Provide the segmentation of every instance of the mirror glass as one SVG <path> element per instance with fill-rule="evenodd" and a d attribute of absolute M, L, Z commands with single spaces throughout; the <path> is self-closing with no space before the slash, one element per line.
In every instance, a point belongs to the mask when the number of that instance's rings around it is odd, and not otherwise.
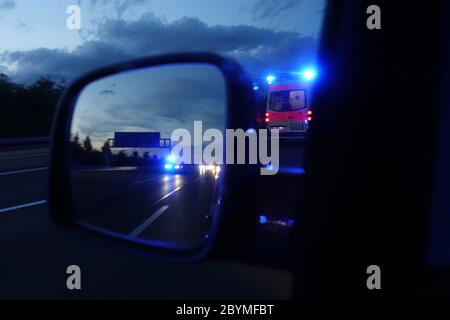
<path fill-rule="evenodd" d="M 70 138 L 71 152 L 71 191 L 74 207 L 73 218 L 76 223 L 99 232 L 164 248 L 193 249 L 204 245 L 211 235 L 214 206 L 217 201 L 221 167 L 187 163 L 176 158 L 171 151 L 181 140 L 173 141 L 172 135 L 176 129 L 187 130 L 192 138 L 192 148 L 199 142 L 194 139 L 194 123 L 200 124 L 203 132 L 211 128 L 224 131 L 227 101 L 225 79 L 220 70 L 212 65 L 201 63 L 164 65 L 124 72 L 96 80 L 82 90 L 75 106 Z"/>

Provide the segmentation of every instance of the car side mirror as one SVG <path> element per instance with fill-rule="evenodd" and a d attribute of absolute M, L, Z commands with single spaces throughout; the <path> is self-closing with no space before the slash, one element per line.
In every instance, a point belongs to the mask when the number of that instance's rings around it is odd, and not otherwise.
<path fill-rule="evenodd" d="M 246 178 L 252 175 L 248 167 L 227 165 L 213 161 L 205 162 L 205 140 L 213 141 L 228 128 L 255 128 L 256 110 L 251 81 L 237 63 L 213 54 L 192 53 L 161 56 L 137 60 L 112 66 L 90 73 L 73 83 L 68 89 L 60 102 L 53 130 L 50 173 L 50 201 L 51 214 L 56 223 L 70 229 L 91 233 L 167 256 L 193 259 L 209 253 L 216 242 L 226 243 L 229 236 L 222 228 L 230 228 L 232 220 L 242 222 L 233 235 L 245 234 L 247 226 L 245 217 L 233 217 L 239 204 L 245 210 L 237 196 L 246 185 Z M 224 142 L 208 154 L 213 158 L 227 152 Z"/>

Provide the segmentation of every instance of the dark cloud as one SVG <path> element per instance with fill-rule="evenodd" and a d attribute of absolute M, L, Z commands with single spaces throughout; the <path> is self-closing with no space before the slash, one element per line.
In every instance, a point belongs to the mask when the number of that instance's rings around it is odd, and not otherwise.
<path fill-rule="evenodd" d="M 18 72 L 13 76 L 20 81 L 30 81 L 39 76 L 46 75 L 67 78 L 71 79 L 83 72 L 107 64 L 135 57 L 174 52 L 212 51 L 236 59 L 248 70 L 258 72 L 269 70 L 289 70 L 297 68 L 303 64 L 312 62 L 315 56 L 317 39 L 313 37 L 305 37 L 296 32 L 278 31 L 246 25 L 231 26 L 213 25 L 208 25 L 196 18 L 185 17 L 168 24 L 149 13 L 137 20 L 129 21 L 122 19 L 111 19 L 103 21 L 94 34 L 94 40 L 87 41 L 72 51 L 57 49 L 39 49 L 28 51 L 13 51 L 0 54 L 0 60 L 16 66 Z"/>
<path fill-rule="evenodd" d="M 110 90 L 104 90 L 99 93 L 101 95 L 114 95 L 114 91 Z"/>
<path fill-rule="evenodd" d="M 17 81 L 27 83 L 34 81 L 40 77 L 45 76 L 57 79 L 62 78 L 72 80 L 77 77 L 90 70 L 116 62 L 132 58 L 130 56 L 113 46 L 101 41 L 89 41 L 71 51 L 60 49 L 49 49 L 43 48 L 26 51 L 6 51 L 0 55 L 0 61 L 2 60 L 8 64 L 15 64 L 18 70 L 13 74 L 13 78 Z"/>
<path fill-rule="evenodd" d="M 246 52 L 261 46 L 274 45 L 275 36 L 286 36 L 288 34 L 276 33 L 268 29 L 261 29 L 250 26 L 209 26 L 198 19 L 185 17 L 171 23 L 165 23 L 152 15 L 147 15 L 136 21 L 129 22 L 122 20 L 110 20 L 101 24 L 98 33 L 99 38 L 107 39 L 133 53 L 154 53 L 170 51 L 194 51 L 207 50 L 225 53 L 236 52 Z"/>
<path fill-rule="evenodd" d="M 15 0 L 0 0 L 0 12 L 14 9 L 16 5 L 16 4 Z"/>
<path fill-rule="evenodd" d="M 317 39 L 313 37 L 302 37 L 298 32 L 275 31 L 271 29 L 254 27 L 249 25 L 227 26 L 218 25 L 210 26 L 196 18 L 185 17 L 169 24 L 151 15 L 146 15 L 135 21 L 128 22 L 118 19 L 106 21 L 100 24 L 97 35 L 101 39 L 110 39 L 110 42 L 131 55 L 149 55 L 169 52 L 190 51 L 211 51 L 237 59 L 249 69 L 256 71 L 281 68 L 286 69 L 298 67 L 302 62 L 309 63 L 314 58 L 317 43 Z"/>
<path fill-rule="evenodd" d="M 186 128 L 193 124 L 193 121 L 200 120 L 206 121 L 209 127 L 219 127 L 222 120 L 224 110 L 216 107 L 223 105 L 224 93 L 224 84 L 218 76 L 213 76 L 210 71 L 194 68 L 196 74 L 180 76 L 172 69 L 169 74 L 163 76 L 156 76 L 158 79 L 158 84 L 153 84 L 150 92 L 146 93 L 136 92 L 134 96 L 143 97 L 135 101 L 131 101 L 122 106 L 115 104 L 110 105 L 105 111 L 110 115 L 115 115 L 115 119 L 119 121 L 127 120 L 126 124 L 130 126 L 142 127 L 167 122 L 172 124 L 160 125 L 158 131 L 166 131 L 166 135 L 174 129 L 178 127 Z M 187 66 L 183 66 L 180 70 L 187 70 Z M 153 74 L 149 72 L 149 77 Z"/>
<path fill-rule="evenodd" d="M 287 14 L 297 9 L 302 1 L 303 0 L 257 0 L 253 8 L 252 12 L 255 19 L 273 19 L 278 18 L 282 15 Z"/>

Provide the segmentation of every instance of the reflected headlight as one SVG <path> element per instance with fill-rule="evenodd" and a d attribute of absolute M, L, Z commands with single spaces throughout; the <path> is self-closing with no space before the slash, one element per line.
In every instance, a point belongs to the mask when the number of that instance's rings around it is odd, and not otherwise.
<path fill-rule="evenodd" d="M 169 163 L 166 163 L 164 166 L 165 169 L 169 170 L 173 168 L 173 165 Z"/>

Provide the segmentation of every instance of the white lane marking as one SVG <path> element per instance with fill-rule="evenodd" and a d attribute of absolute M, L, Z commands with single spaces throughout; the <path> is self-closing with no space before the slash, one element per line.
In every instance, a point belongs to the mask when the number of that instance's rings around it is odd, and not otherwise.
<path fill-rule="evenodd" d="M 181 185 L 183 186 L 178 187 L 167 194 L 160 199 L 155 202 L 150 206 L 152 206 L 160 202 L 168 197 L 178 191 L 186 185 Z"/>
<path fill-rule="evenodd" d="M 4 176 L 17 174 L 33 172 L 40 171 L 44 171 L 48 169 L 48 167 L 41 167 L 39 168 L 28 169 L 22 170 L 18 170 L 6 172 L 2 172 L 1 171 L 0 176 Z"/>
<path fill-rule="evenodd" d="M 46 200 L 40 200 L 42 201 L 38 201 L 30 203 L 19 205 L 11 207 L 0 209 L 0 213 L 4 213 L 7 212 L 24 208 L 40 205 L 44 204 L 48 201 Z"/>
<path fill-rule="evenodd" d="M 147 179 L 139 180 L 132 183 L 133 185 L 147 182 L 153 181 L 157 179 L 158 178 L 149 178 Z"/>
<path fill-rule="evenodd" d="M 135 237 L 138 235 L 163 213 L 165 211 L 168 209 L 168 206 L 162 206 L 158 211 L 153 214 L 145 221 L 133 231 L 128 235 L 131 237 Z M 158 203 L 167 198 L 187 185 L 188 183 L 185 184 L 180 186 L 168 193 L 158 200 L 154 202 L 151 206 L 153 206 Z M 140 229 L 144 224 L 146 226 L 140 231 L 139 232 Z M 201 178 L 199 177 L 194 181 L 196 182 Z M 159 213 L 160 210 L 162 210 L 163 211 Z M 139 231 L 137 234 L 135 233 Z M 159 214 L 157 215 L 158 212 Z M 153 219 L 151 218 L 154 217 Z"/>
<path fill-rule="evenodd" d="M 168 206 L 164 206 L 162 207 L 154 213 L 146 220 L 134 230 L 129 234 L 129 237 L 136 237 L 139 235 L 152 223 L 170 207 Z"/>

